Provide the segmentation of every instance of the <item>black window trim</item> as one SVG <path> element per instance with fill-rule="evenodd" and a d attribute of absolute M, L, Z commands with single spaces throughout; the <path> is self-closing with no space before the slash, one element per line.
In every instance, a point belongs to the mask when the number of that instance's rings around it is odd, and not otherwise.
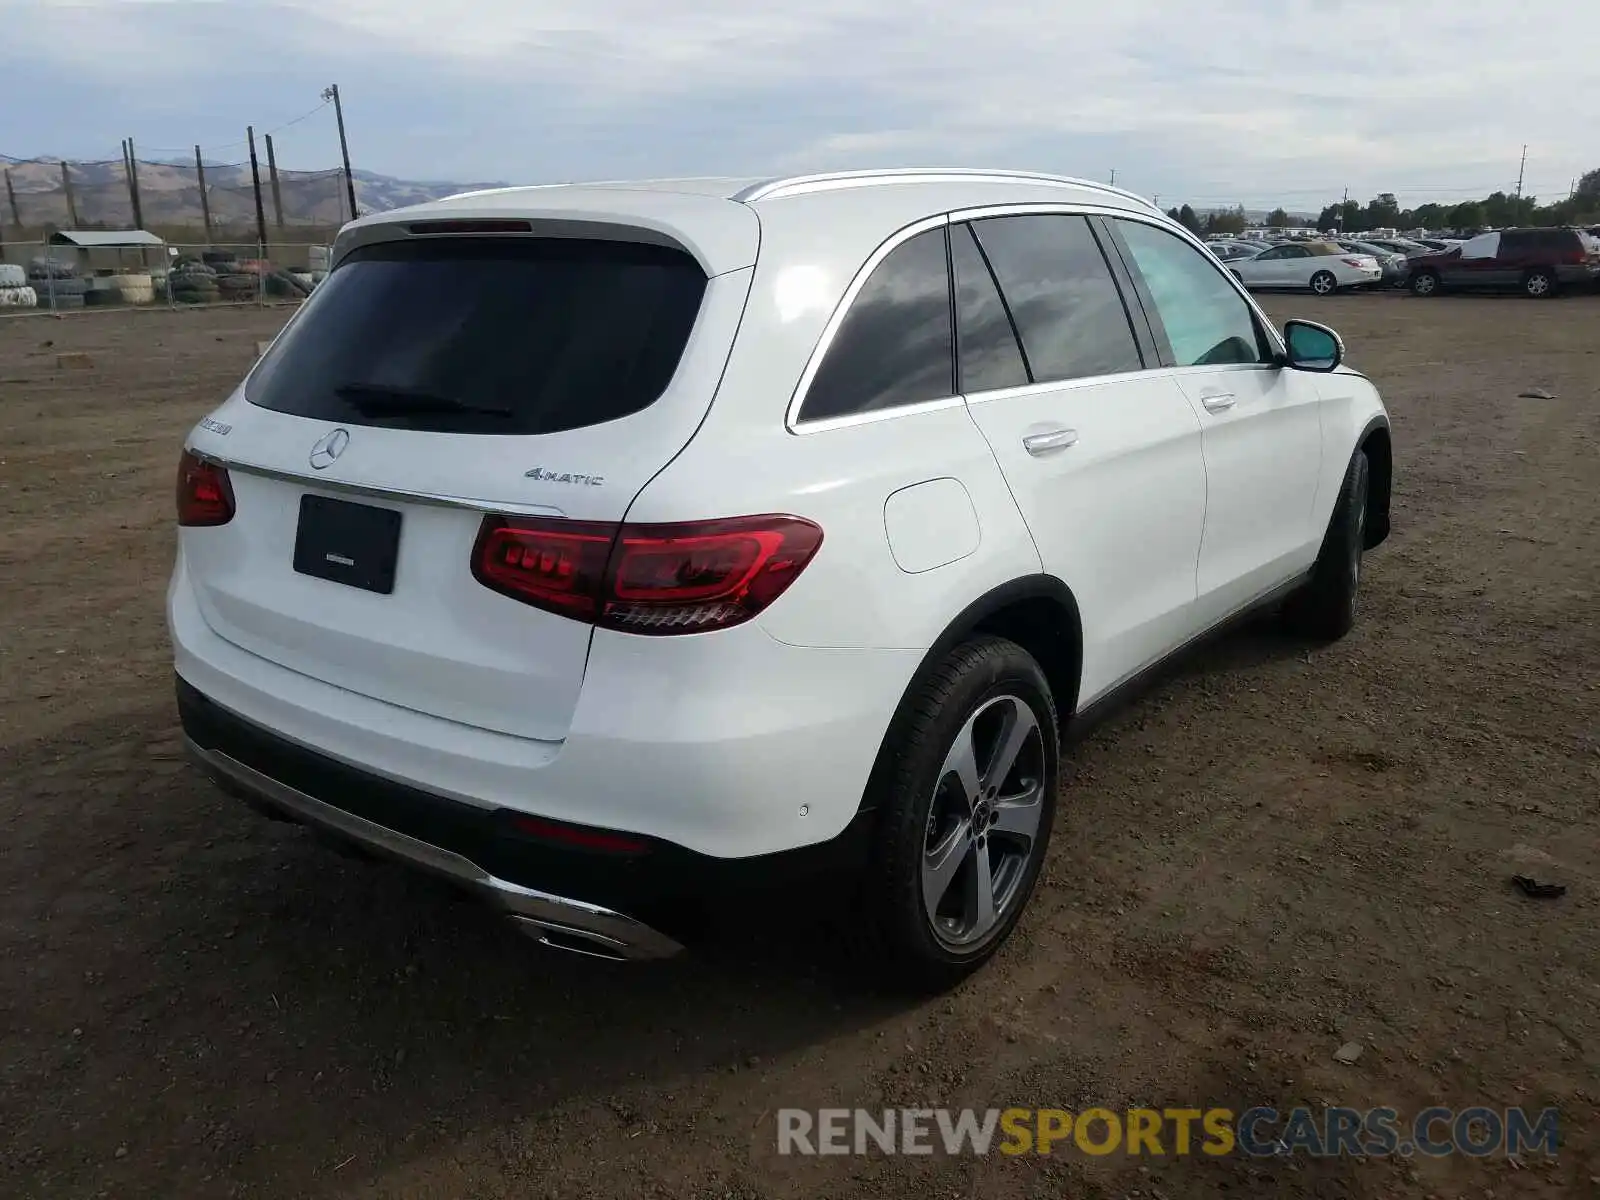
<path fill-rule="evenodd" d="M 952 232 L 947 238 L 947 246 L 955 228 L 960 228 L 975 248 L 999 299 L 1021 359 L 1028 383 L 1020 386 L 1030 386 L 1037 381 L 1011 307 L 987 253 L 976 233 L 970 220 L 952 220 L 949 227 Z M 957 319 L 956 374 L 956 386 L 958 394 L 966 395 L 961 386 L 960 364 L 959 323 Z M 953 247 L 951 247 L 951 288 L 953 312 L 958 304 L 957 283 L 954 274 Z"/>
<path fill-rule="evenodd" d="M 1111 271 L 1137 344 L 1138 353 L 1145 370 L 1169 368 L 1172 364 L 1172 353 L 1157 319 L 1153 318 L 1154 305 L 1143 285 L 1142 277 L 1129 268 L 1127 251 L 1112 222 L 1102 215 L 1088 214 L 1090 228 Z"/>
<path fill-rule="evenodd" d="M 886 238 L 866 260 L 852 279 L 823 329 L 792 394 L 785 413 L 785 430 L 792 435 L 804 435 L 912 414 L 960 406 L 965 402 L 957 391 L 945 397 L 836 416 L 806 419 L 802 417 L 804 402 L 828 352 L 857 298 L 879 265 L 899 247 L 920 234 L 940 229 L 945 229 L 947 287 L 952 294 L 950 313 L 952 325 L 951 384 L 954 389 L 959 352 L 956 344 L 953 275 L 950 270 L 948 227 L 952 222 L 949 213 L 939 213 L 908 224 Z"/>

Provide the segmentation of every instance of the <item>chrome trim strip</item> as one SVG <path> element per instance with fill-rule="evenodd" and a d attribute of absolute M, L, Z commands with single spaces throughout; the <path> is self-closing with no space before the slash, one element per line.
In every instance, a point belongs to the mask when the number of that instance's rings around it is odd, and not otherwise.
<path fill-rule="evenodd" d="M 891 419 L 962 407 L 964 400 L 959 394 L 946 397 L 835 417 L 808 421 L 790 427 L 789 432 L 800 435 L 808 435 L 836 429 L 853 427 Z"/>
<path fill-rule="evenodd" d="M 1086 179 L 1045 173 L 995 169 L 949 168 L 906 168 L 902 169 L 874 169 L 823 173 L 776 178 L 743 189 L 729 198 L 745 203 L 776 197 L 839 189 L 905 183 L 1033 183 L 1086 189 L 1131 200 L 1145 208 L 1156 209 L 1151 200 L 1128 190 Z"/>
<path fill-rule="evenodd" d="M 677 941 L 629 916 L 590 903 L 546 893 L 494 877 L 467 858 L 334 807 L 259 772 L 223 753 L 203 748 L 186 735 L 185 748 L 205 772 L 261 797 L 308 823 L 337 833 L 388 856 L 464 884 L 521 925 L 531 926 L 537 938 L 545 931 L 579 937 L 594 945 L 600 956 L 638 961 L 672 957 L 683 949 Z M 572 947 L 549 943 L 565 950 Z"/>
<path fill-rule="evenodd" d="M 1149 377 L 1156 372 L 1167 372 L 1167 368 L 1155 367 L 1104 375 L 1077 377 L 973 392 L 966 395 L 965 400 L 969 405 L 987 403 L 992 401 L 1036 396 L 1060 391 L 1122 382 Z"/>
<path fill-rule="evenodd" d="M 799 414 L 808 390 L 831 344 L 854 301 L 877 266 L 896 248 L 918 234 L 943 227 L 949 223 L 949 218 L 942 214 L 916 221 L 892 234 L 870 255 L 854 277 L 829 319 L 801 375 L 785 411 L 785 428 L 792 434 L 800 434 L 823 428 L 836 428 L 852 422 L 859 414 L 800 423 Z M 899 414 L 916 405 L 909 405 L 883 410 L 873 415 L 873 419 L 883 419 L 882 414 Z M 960 397 L 943 397 L 918 404 L 935 403 Z"/>
<path fill-rule="evenodd" d="M 374 499 L 459 509 L 488 514 L 565 518 L 565 512 L 555 506 L 510 502 L 501 503 L 452 495 L 380 487 L 303 474 L 231 460 L 209 452 L 187 447 L 198 458 L 233 473 L 246 474 L 304 487 L 310 490 L 334 491 Z"/>

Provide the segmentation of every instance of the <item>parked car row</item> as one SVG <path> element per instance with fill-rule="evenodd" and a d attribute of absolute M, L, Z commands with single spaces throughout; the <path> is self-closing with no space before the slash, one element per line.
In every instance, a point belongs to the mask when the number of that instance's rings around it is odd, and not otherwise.
<path fill-rule="evenodd" d="M 1578 228 L 1534 228 L 1488 232 L 1460 242 L 1393 237 L 1298 239 L 1271 245 L 1244 239 L 1207 241 L 1208 248 L 1245 286 L 1255 289 L 1308 289 L 1319 296 L 1356 288 L 1407 287 L 1417 296 L 1432 296 L 1446 290 L 1509 290 L 1540 299 L 1570 288 L 1600 285 L 1600 238 Z"/>

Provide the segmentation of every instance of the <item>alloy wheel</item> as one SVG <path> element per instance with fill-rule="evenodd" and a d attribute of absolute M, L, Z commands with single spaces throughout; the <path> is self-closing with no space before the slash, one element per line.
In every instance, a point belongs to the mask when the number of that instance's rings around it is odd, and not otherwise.
<path fill-rule="evenodd" d="M 935 938 L 950 951 L 969 951 L 983 944 L 1011 914 L 1030 876 L 1045 799 L 1045 741 L 1033 709 L 1018 696 L 1006 694 L 987 700 L 967 718 L 946 754 L 935 789 L 924 838 L 921 876 L 924 910 Z"/>

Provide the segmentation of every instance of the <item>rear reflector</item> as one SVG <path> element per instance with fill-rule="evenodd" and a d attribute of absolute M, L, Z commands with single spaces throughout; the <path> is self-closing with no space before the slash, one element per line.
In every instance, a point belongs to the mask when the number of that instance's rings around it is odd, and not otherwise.
<path fill-rule="evenodd" d="M 615 524 L 486 516 L 474 550 L 472 574 L 487 587 L 532 606 L 621 631 L 655 636 L 710 631 L 741 624 L 761 612 L 783 593 L 813 557 L 822 540 L 822 530 L 812 522 L 793 516 L 769 515 L 679 524 Z"/>
<path fill-rule="evenodd" d="M 516 817 L 512 823 L 520 832 L 549 843 L 573 848 L 621 854 L 642 854 L 650 848 L 647 842 L 637 838 L 600 829 L 569 825 L 535 817 Z"/>
<path fill-rule="evenodd" d="M 185 450 L 181 456 L 176 485 L 178 525 L 190 527 L 220 526 L 228 523 L 234 515 L 235 507 L 231 484 L 225 468 L 201 459 L 191 451 Z"/>

